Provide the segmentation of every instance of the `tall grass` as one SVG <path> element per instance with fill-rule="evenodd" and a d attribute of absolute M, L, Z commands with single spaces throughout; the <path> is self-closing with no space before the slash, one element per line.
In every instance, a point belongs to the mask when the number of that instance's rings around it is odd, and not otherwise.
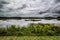
<path fill-rule="evenodd" d="M 32 24 L 26 27 L 25 26 L 23 27 L 18 26 L 14 25 L 11 25 L 11 27 L 4 28 L 0 28 L 0 36 L 60 36 L 60 27 L 57 27 L 52 24 Z"/>

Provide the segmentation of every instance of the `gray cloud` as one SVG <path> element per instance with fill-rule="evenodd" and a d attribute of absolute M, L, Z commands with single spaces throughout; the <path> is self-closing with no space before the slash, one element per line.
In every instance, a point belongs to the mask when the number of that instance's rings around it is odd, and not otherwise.
<path fill-rule="evenodd" d="M 0 17 L 15 17 L 20 16 L 18 17 L 23 16 L 32 16 L 36 17 L 34 16 L 38 17 L 36 16 L 43 17 L 48 16 L 55 17 L 60 16 L 60 4 L 59 0 L 17 0 L 19 1 L 15 0 L 2 0 L 4 1 L 0 0 Z M 57 2 L 57 3 L 56 4 L 56 2 Z"/>

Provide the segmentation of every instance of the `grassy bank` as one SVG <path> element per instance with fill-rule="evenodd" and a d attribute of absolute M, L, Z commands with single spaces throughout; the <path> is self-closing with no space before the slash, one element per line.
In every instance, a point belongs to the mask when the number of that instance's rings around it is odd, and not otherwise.
<path fill-rule="evenodd" d="M 23 27 L 18 26 L 14 25 L 11 25 L 11 27 L 4 28 L 0 28 L 0 36 L 60 36 L 60 27 L 55 26 L 52 24 L 32 24 L 26 27 L 25 26 Z"/>
<path fill-rule="evenodd" d="M 60 36 L 38 36 L 40 37 L 36 36 L 19 36 L 21 37 L 13 36 L 0 36 L 0 40 L 60 40 Z"/>

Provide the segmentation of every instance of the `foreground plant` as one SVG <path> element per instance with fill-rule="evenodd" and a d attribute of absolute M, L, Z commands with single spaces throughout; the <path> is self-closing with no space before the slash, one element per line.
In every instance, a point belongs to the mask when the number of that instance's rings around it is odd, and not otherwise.
<path fill-rule="evenodd" d="M 18 26 L 14 25 L 11 25 L 11 27 L 4 28 L 0 28 L 0 36 L 59 36 L 60 34 L 60 27 L 55 26 L 52 24 L 32 24 L 26 27 L 25 26 L 23 27 Z"/>

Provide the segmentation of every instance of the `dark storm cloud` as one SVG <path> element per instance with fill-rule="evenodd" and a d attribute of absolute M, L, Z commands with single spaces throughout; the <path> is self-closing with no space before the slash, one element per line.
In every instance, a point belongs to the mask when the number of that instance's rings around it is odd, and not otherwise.
<path fill-rule="evenodd" d="M 37 16 L 39 13 L 40 16 L 38 17 L 42 16 L 40 17 L 45 17 L 46 15 L 50 16 L 55 16 L 53 17 L 58 16 L 60 16 L 60 0 L 17 0 L 19 1 L 15 0 L 9 0 L 9 3 L 8 0 L 2 0 L 4 1 L 1 0 L 0 3 L 0 17 L 3 16 L 9 17 L 8 16 L 10 17 L 11 15 L 11 17 L 16 16 L 16 17 L 19 16 L 20 17 L 22 13 L 22 16 L 27 15 L 27 16 L 32 15 L 33 17 L 33 15 Z M 53 15 L 53 14 L 54 14 L 55 15 Z"/>

